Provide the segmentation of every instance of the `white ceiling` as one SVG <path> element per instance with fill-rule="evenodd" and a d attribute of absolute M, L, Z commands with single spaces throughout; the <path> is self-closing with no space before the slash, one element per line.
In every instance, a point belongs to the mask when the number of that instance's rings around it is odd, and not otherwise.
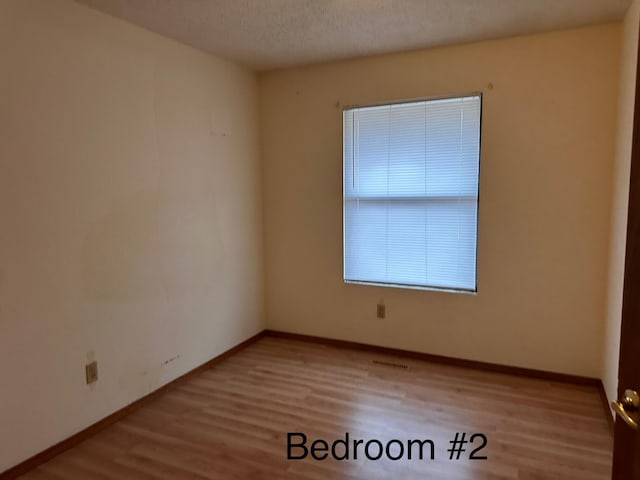
<path fill-rule="evenodd" d="M 258 70 L 265 70 L 324 61 L 452 44 L 616 21 L 622 18 L 632 0 L 75 0 L 82 3 L 184 43 Z"/>

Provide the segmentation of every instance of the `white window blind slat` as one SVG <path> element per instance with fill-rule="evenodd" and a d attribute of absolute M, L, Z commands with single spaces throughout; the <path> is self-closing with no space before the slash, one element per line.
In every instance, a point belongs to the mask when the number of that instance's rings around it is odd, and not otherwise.
<path fill-rule="evenodd" d="M 350 109 L 344 111 L 344 281 L 366 282 L 407 286 L 476 291 L 476 259 L 481 97 L 475 96 Z"/>

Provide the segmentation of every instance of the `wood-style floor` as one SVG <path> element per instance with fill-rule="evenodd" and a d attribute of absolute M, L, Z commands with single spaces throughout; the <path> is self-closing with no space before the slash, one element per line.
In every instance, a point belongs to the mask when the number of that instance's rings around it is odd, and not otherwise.
<path fill-rule="evenodd" d="M 433 479 L 602 480 L 610 478 L 612 440 L 596 388 L 480 371 L 267 336 L 202 374 L 192 378 L 98 434 L 20 478 L 29 479 Z M 389 440 L 432 439 L 435 459 L 367 460 L 360 449 L 358 460 L 287 460 L 287 432 L 304 432 L 308 438 L 334 441 L 349 432 L 350 438 L 385 442 Z M 450 441 L 458 433 L 484 433 L 489 443 L 477 455 L 486 455 L 488 460 L 469 460 L 470 447 L 456 460 L 449 460 Z M 407 365 L 403 369 L 386 363 Z M 481 445 L 477 437 L 472 447 Z M 377 454 L 372 444 L 370 454 Z"/>

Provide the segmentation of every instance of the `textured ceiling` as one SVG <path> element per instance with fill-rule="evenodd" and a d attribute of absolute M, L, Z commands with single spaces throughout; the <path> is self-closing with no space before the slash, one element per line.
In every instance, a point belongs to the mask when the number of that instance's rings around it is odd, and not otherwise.
<path fill-rule="evenodd" d="M 75 0 L 176 40 L 258 70 L 265 70 L 338 59 L 401 51 L 616 21 L 622 18 L 632 0 Z"/>

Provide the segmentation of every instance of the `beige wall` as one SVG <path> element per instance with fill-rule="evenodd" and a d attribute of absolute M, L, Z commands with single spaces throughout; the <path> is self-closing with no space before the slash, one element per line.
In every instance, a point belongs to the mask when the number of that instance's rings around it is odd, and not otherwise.
<path fill-rule="evenodd" d="M 613 176 L 613 198 L 611 211 L 607 306 L 605 319 L 604 356 L 602 378 L 609 400 L 617 398 L 617 383 L 624 269 L 629 182 L 633 120 L 640 13 L 640 0 L 635 0 L 628 12 L 623 23 L 620 83 L 618 106 L 616 152 Z"/>
<path fill-rule="evenodd" d="M 254 73 L 64 0 L 3 0 L 0 4 L 0 310 L 0 471 L 59 441 L 164 384 L 263 329 L 261 210 L 260 206 L 256 79 Z M 100 380 L 93 389 L 85 386 L 84 363 L 93 356 L 98 360 Z"/>
<path fill-rule="evenodd" d="M 260 81 L 266 239 L 267 323 L 270 328 L 484 361 L 596 377 L 600 375 L 607 264 L 607 252 L 618 82 L 620 25 L 611 25 L 277 71 L 260 75 Z M 341 111 L 336 104 L 360 104 L 397 99 L 478 91 L 484 91 L 478 270 L 479 291 L 477 296 L 343 284 L 342 278 Z M 387 303 L 387 320 L 375 319 L 376 304 L 381 298 Z"/>

